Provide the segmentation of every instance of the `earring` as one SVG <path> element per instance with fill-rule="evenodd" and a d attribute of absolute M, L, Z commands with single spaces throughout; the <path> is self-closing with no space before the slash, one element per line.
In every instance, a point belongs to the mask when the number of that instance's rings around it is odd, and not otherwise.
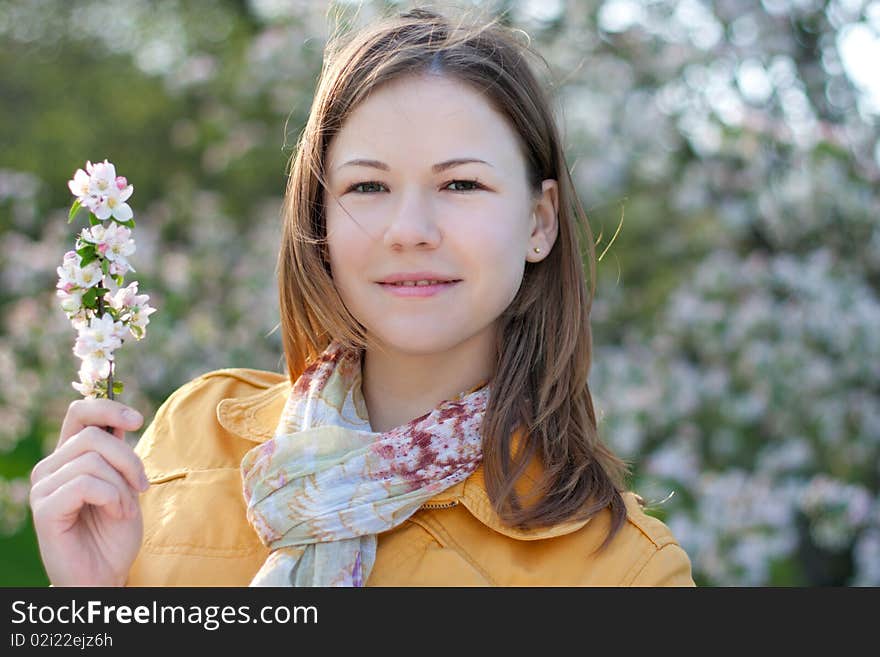
<path fill-rule="evenodd" d="M 534 247 L 534 252 L 536 253 L 540 253 L 540 248 L 538 247 Z"/>

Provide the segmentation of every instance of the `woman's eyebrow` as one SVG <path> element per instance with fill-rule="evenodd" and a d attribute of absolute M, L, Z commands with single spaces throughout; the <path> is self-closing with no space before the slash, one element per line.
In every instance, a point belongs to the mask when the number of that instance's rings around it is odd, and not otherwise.
<path fill-rule="evenodd" d="M 467 157 L 451 159 L 432 165 L 432 172 L 438 173 L 454 167 L 469 163 L 481 163 L 491 167 L 494 166 L 487 161 L 477 158 Z M 347 161 L 339 166 L 337 170 L 347 166 L 360 166 L 374 168 L 386 171 L 390 171 L 390 166 L 380 161 L 360 158 Z"/>

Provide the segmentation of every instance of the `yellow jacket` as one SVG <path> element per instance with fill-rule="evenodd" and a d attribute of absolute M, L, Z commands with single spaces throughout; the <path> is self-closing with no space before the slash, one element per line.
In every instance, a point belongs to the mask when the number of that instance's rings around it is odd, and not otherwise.
<path fill-rule="evenodd" d="M 272 437 L 291 385 L 284 374 L 250 369 L 222 369 L 205 374 L 180 387 L 161 406 L 134 449 L 143 460 L 151 486 L 140 498 L 144 519 L 144 543 L 129 573 L 127 586 L 246 586 L 270 553 L 247 522 L 239 465 L 246 451 Z M 606 550 L 592 554 L 606 536 L 611 514 L 607 509 L 588 521 L 571 522 L 540 530 L 524 531 L 505 526 L 490 505 L 480 468 L 465 480 L 434 497 L 401 525 L 379 535 L 376 559 L 367 586 L 669 586 L 693 586 L 690 561 L 664 523 L 643 513 L 632 493 L 624 494 L 628 520 Z"/>

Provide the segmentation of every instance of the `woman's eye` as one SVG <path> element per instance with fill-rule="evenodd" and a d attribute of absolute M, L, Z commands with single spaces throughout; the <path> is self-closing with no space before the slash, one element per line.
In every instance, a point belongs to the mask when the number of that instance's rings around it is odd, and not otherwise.
<path fill-rule="evenodd" d="M 375 188 L 383 186 L 381 182 L 374 181 L 365 182 L 357 183 L 351 186 L 348 191 L 354 191 L 360 193 L 371 193 L 378 190 Z M 367 188 L 366 190 L 362 188 Z"/>
<path fill-rule="evenodd" d="M 449 182 L 445 187 L 448 188 L 453 185 L 460 186 L 464 186 L 464 188 L 460 187 L 451 191 L 472 191 L 481 188 L 481 186 L 478 181 L 474 180 L 454 180 Z"/>

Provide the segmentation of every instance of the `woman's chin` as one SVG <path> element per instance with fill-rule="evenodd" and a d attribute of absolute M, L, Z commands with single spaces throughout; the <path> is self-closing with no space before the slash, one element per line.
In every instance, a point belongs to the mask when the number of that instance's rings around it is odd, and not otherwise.
<path fill-rule="evenodd" d="M 427 356 L 447 351 L 463 340 L 465 336 L 459 335 L 455 331 L 439 332 L 436 323 L 432 326 L 421 323 L 419 324 L 410 324 L 390 330 L 376 331 L 370 333 L 378 341 L 380 346 L 402 354 L 416 356 L 420 355 Z"/>

